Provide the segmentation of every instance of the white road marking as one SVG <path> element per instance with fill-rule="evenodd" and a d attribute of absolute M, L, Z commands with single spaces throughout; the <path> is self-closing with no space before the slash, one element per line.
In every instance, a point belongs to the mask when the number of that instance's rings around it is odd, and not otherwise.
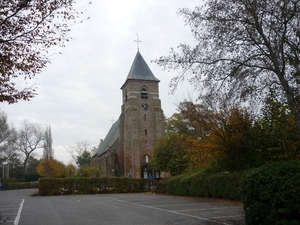
<path fill-rule="evenodd" d="M 207 218 L 191 215 L 183 213 L 177 212 L 179 211 L 168 210 L 151 206 L 135 203 L 134 203 L 127 201 L 114 198 L 109 197 L 109 199 L 116 201 L 123 202 L 127 204 L 137 205 L 138 206 L 142 207 L 149 208 L 162 211 L 167 212 L 184 216 L 189 217 L 196 218 L 202 220 L 216 223 L 224 225 L 230 225 L 230 224 L 214 220 L 209 219 Z"/>
<path fill-rule="evenodd" d="M 241 214 L 239 215 L 231 216 L 227 216 L 213 217 L 210 218 L 231 218 L 238 217 L 242 217 L 245 215 Z"/>
<path fill-rule="evenodd" d="M 22 210 L 25 199 L 23 199 L 20 205 L 20 207 L 18 211 L 17 217 L 15 218 L 14 225 L 18 225 L 20 218 L 20 217 Z"/>
<path fill-rule="evenodd" d="M 200 211 L 215 210 L 219 210 L 228 209 L 237 208 L 241 208 L 238 206 L 234 207 L 223 207 L 207 208 L 192 209 L 178 210 L 175 211 L 185 212 L 186 210 L 186 212 L 193 211 Z M 216 218 L 215 216 L 214 218 Z"/>

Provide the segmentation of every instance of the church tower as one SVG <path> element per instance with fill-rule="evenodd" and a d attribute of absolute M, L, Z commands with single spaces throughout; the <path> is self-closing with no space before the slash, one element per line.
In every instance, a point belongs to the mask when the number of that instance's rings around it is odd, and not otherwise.
<path fill-rule="evenodd" d="M 122 172 L 123 176 L 130 176 L 136 178 L 145 178 L 150 175 L 153 177 L 159 178 L 159 173 L 149 170 L 148 165 L 149 161 L 153 155 L 153 145 L 159 136 L 164 135 L 164 118 L 163 111 L 161 107 L 161 102 L 159 98 L 159 89 L 158 85 L 160 81 L 155 77 L 145 61 L 138 50 L 125 82 L 121 87 L 122 93 L 122 103 L 120 119 L 120 149 L 118 162 L 119 160 L 124 165 L 120 165 L 124 170 Z"/>

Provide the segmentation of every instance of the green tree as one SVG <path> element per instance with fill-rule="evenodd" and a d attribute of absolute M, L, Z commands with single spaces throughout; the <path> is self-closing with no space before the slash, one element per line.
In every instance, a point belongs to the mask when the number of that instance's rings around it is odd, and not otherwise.
<path fill-rule="evenodd" d="M 39 177 L 39 176 L 36 169 L 40 161 L 40 160 L 37 159 L 32 156 L 30 156 L 28 162 L 27 166 L 26 171 L 24 174 L 25 181 L 37 181 Z"/>
<path fill-rule="evenodd" d="M 85 150 L 84 150 L 81 155 L 78 155 L 76 159 L 76 164 L 79 166 L 77 167 L 88 166 L 90 165 L 92 160 L 91 153 L 89 151 Z"/>
<path fill-rule="evenodd" d="M 92 154 L 88 149 L 89 144 L 86 142 L 78 142 L 76 146 L 73 147 L 69 147 L 69 151 L 73 159 L 76 163 L 78 167 L 84 166 L 88 166 L 91 164 L 92 158 Z"/>
<path fill-rule="evenodd" d="M 167 133 L 167 134 L 159 138 L 154 147 L 154 153 L 153 157 L 151 161 L 151 166 L 157 169 L 168 172 L 172 175 L 177 175 L 181 174 L 189 169 L 189 165 L 188 152 L 187 147 L 183 145 L 185 138 L 179 134 L 173 133 Z"/>
<path fill-rule="evenodd" d="M 267 94 L 271 92 L 278 96 L 282 96 L 288 104 L 297 126 L 298 131 L 300 134 L 300 108 L 299 104 L 300 76 L 300 27 L 299 23 L 300 11 L 300 0 L 228 0 L 224 1 L 218 0 L 205 0 L 203 6 L 196 7 L 192 10 L 185 8 L 179 10 L 179 14 L 183 16 L 186 24 L 190 26 L 192 34 L 197 43 L 194 47 L 187 44 L 178 45 L 179 53 L 172 48 L 169 56 L 161 57 L 154 62 L 166 69 L 182 69 L 183 71 L 180 75 L 173 78 L 170 85 L 175 89 L 180 80 L 187 79 L 197 88 L 203 92 L 202 97 L 215 98 L 221 95 L 232 98 L 258 101 L 265 98 Z"/>
<path fill-rule="evenodd" d="M 74 9 L 76 2 L 73 0 L 41 0 L 37 1 L 27 0 L 10 0 L 8 1 L 0 1 L 0 76 L 1 80 L 0 85 L 0 102 L 16 103 L 20 100 L 29 100 L 36 95 L 35 85 L 21 86 L 20 79 L 28 80 L 33 78 L 36 74 L 41 73 L 42 69 L 48 64 L 50 60 L 47 56 L 50 48 L 56 46 L 64 47 L 66 42 L 69 40 L 68 34 L 70 30 L 70 25 L 74 24 L 78 18 L 79 13 Z"/>
<path fill-rule="evenodd" d="M 257 148 L 260 152 L 260 156 L 261 164 L 264 164 L 281 161 L 287 161 L 296 159 L 300 159 L 300 136 L 297 131 L 297 127 L 294 120 L 288 105 L 277 101 L 276 100 L 268 99 L 265 104 L 262 110 L 262 114 L 256 120 L 254 127 L 256 135 Z"/>

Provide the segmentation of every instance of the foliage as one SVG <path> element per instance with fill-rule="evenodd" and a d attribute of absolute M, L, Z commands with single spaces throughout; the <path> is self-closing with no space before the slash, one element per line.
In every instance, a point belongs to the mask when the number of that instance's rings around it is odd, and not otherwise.
<path fill-rule="evenodd" d="M 44 137 L 43 154 L 43 158 L 49 159 L 53 159 L 54 155 L 54 150 L 52 148 L 52 139 L 51 128 L 50 126 L 46 126 L 46 128 L 44 133 Z"/>
<path fill-rule="evenodd" d="M 66 173 L 65 177 L 72 177 L 76 175 L 77 167 L 76 169 L 75 165 L 71 164 L 68 164 L 66 167 Z"/>
<path fill-rule="evenodd" d="M 221 95 L 226 98 L 243 100 L 252 99 L 254 103 L 265 98 L 268 93 L 284 98 L 288 104 L 300 134 L 299 86 L 300 68 L 300 60 L 299 56 L 300 42 L 299 20 L 300 8 L 299 0 L 267 0 L 263 1 L 251 0 L 229 0 L 225 1 L 215 0 L 205 0 L 203 6 L 197 6 L 192 10 L 185 8 L 179 10 L 179 14 L 183 16 L 186 24 L 190 26 L 192 34 L 197 43 L 194 47 L 187 44 L 178 45 L 179 53 L 172 48 L 169 56 L 161 57 L 154 62 L 166 69 L 182 69 L 182 73 L 172 79 L 170 86 L 175 90 L 180 80 L 186 79 L 201 91 L 202 98 L 209 98 L 216 102 Z"/>
<path fill-rule="evenodd" d="M 83 177 L 96 177 L 100 176 L 100 171 L 97 167 L 91 166 L 81 166 L 78 170 L 78 176 Z"/>
<path fill-rule="evenodd" d="M 29 100 L 36 95 L 35 85 L 27 85 L 29 79 L 33 79 L 36 74 L 41 73 L 42 69 L 49 63 L 48 52 L 51 47 L 57 46 L 64 47 L 66 42 L 69 41 L 68 33 L 70 30 L 70 25 L 75 23 L 79 15 L 75 9 L 75 0 L 48 0 L 46 1 L 14 0 L 0 2 L 0 24 L 1 28 L 0 33 L 0 73 L 1 81 L 0 102 L 16 103 L 20 100 Z M 20 79 L 26 80 L 26 86 L 20 87 Z"/>
<path fill-rule="evenodd" d="M 62 177 L 64 176 L 66 171 L 65 166 L 63 163 L 58 161 L 54 159 L 42 159 L 38 165 L 37 167 L 37 171 L 39 175 L 43 177 L 50 178 Z"/>
<path fill-rule="evenodd" d="M 171 175 L 178 175 L 190 170 L 190 171 L 210 165 L 216 166 L 222 171 L 236 172 L 237 171 L 243 171 L 263 165 L 267 163 L 285 160 L 299 159 L 300 155 L 300 138 L 297 132 L 297 128 L 287 104 L 282 103 L 270 98 L 265 102 L 259 115 L 256 115 L 247 108 L 236 105 L 227 107 L 220 107 L 212 110 L 207 106 L 185 101 L 178 106 L 178 112 L 167 120 L 168 133 L 164 136 L 160 138 L 154 147 L 154 156 L 151 162 L 154 168 L 167 171 L 172 171 Z"/>
<path fill-rule="evenodd" d="M 255 122 L 254 127 L 254 131 L 256 135 L 256 145 L 259 152 L 259 156 L 258 161 L 260 161 L 260 165 L 266 164 L 268 163 L 277 162 L 282 160 L 287 161 L 289 160 L 300 159 L 300 136 L 297 131 L 297 128 L 287 104 L 281 103 L 277 101 L 272 99 L 268 99 L 262 110 L 262 114 Z"/>
<path fill-rule="evenodd" d="M 40 160 L 37 159 L 32 156 L 30 156 L 28 162 L 27 166 L 26 171 L 23 176 L 24 176 L 24 178 L 26 182 L 33 181 L 37 181 L 40 176 L 38 174 L 36 169 L 40 161 Z"/>
<path fill-rule="evenodd" d="M 178 113 L 174 113 L 171 118 L 167 119 L 167 130 L 170 132 L 175 132 L 188 137 L 198 140 L 202 140 L 206 138 L 210 133 L 212 128 L 216 125 L 216 121 L 214 116 L 214 112 L 203 105 L 199 104 L 195 104 L 192 100 L 188 101 L 187 100 L 180 103 L 177 108 Z"/>
<path fill-rule="evenodd" d="M 187 154 L 187 148 L 181 143 L 184 142 L 184 137 L 181 136 L 175 133 L 169 133 L 164 136 L 160 137 L 154 147 L 154 153 L 151 162 L 152 167 L 160 170 L 170 172 L 171 175 L 176 175 L 180 174 L 188 169 L 189 165 Z"/>
<path fill-rule="evenodd" d="M 144 192 L 146 189 L 147 179 L 137 179 L 122 177 L 124 178 L 115 177 L 117 178 L 59 178 L 51 179 L 39 178 L 39 195 L 45 196 L 48 195 L 59 195 L 82 194 L 90 194 L 113 193 L 125 193 Z"/>
<path fill-rule="evenodd" d="M 88 166 L 91 164 L 92 158 L 91 152 L 88 149 L 89 144 L 86 142 L 77 142 L 77 144 L 76 146 L 72 146 L 68 148 L 68 150 L 71 155 L 73 159 L 76 163 L 78 167 L 84 166 Z"/>
<path fill-rule="evenodd" d="M 244 203 L 245 218 L 247 225 L 262 224 L 262 225 L 273 224 L 284 224 L 288 225 L 299 224 L 300 218 L 300 161 L 292 161 L 290 162 L 280 162 L 263 166 L 255 169 L 247 173 L 242 184 L 241 194 L 243 203 Z"/>
<path fill-rule="evenodd" d="M 186 101 L 179 104 L 178 109 L 178 113 L 174 113 L 167 121 L 167 127 L 168 133 L 157 142 L 154 148 L 154 158 L 151 162 L 155 168 L 170 171 L 172 175 L 177 175 L 182 173 L 187 170 L 192 170 L 208 164 L 210 159 L 210 145 L 208 138 L 215 120 L 212 112 L 203 106 L 190 101 Z"/>
<path fill-rule="evenodd" d="M 188 196 L 207 197 L 228 199 L 235 200 L 240 200 L 240 184 L 243 177 L 241 173 L 232 174 L 228 173 L 219 173 L 214 169 L 208 167 L 194 172 L 172 177 L 170 179 L 164 180 L 159 181 L 157 187 L 156 192 L 161 193 L 173 194 L 178 195 Z"/>
<path fill-rule="evenodd" d="M 1 179 L 2 184 L 1 186 L 1 190 L 6 190 L 23 189 L 38 188 L 38 182 L 26 182 L 14 179 Z"/>
<path fill-rule="evenodd" d="M 23 175 L 25 182 L 31 182 L 38 181 L 38 180 L 40 177 L 38 173 L 36 172 L 27 172 Z"/>
<path fill-rule="evenodd" d="M 27 168 L 27 172 L 32 173 L 36 172 L 36 168 L 38 165 L 40 161 L 40 160 L 32 156 L 30 156 L 28 161 Z"/>
<path fill-rule="evenodd" d="M 79 167 L 88 166 L 90 165 L 92 160 L 91 153 L 89 152 L 90 151 L 84 150 L 81 155 L 78 155 L 76 159 L 76 163 Z"/>
<path fill-rule="evenodd" d="M 212 146 L 213 162 L 211 162 L 224 170 L 232 172 L 237 171 L 243 171 L 249 168 L 254 167 L 256 162 L 255 160 L 257 155 L 255 151 L 255 147 L 253 143 L 254 136 L 252 127 L 253 121 L 250 114 L 248 113 L 246 109 L 242 109 L 235 107 L 228 110 L 221 110 L 218 114 L 218 126 L 214 128 L 210 139 Z"/>

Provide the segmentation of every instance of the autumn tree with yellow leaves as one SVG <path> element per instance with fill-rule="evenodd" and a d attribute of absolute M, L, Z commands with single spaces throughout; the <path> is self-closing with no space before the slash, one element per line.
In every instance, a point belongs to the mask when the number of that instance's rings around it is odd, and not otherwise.
<path fill-rule="evenodd" d="M 57 160 L 53 159 L 42 159 L 38 165 L 37 168 L 37 173 L 41 176 L 47 178 L 57 178 L 64 177 L 66 170 L 65 165 L 61 162 Z"/>
<path fill-rule="evenodd" d="M 189 170 L 194 170 L 209 165 L 214 167 L 222 171 L 234 172 L 239 171 L 243 171 L 266 164 L 283 160 L 287 161 L 300 158 L 300 138 L 291 112 L 286 104 L 277 101 L 273 99 L 265 102 L 260 114 L 254 114 L 245 107 L 235 106 L 219 108 L 216 111 L 202 105 L 191 102 L 182 102 L 178 107 L 178 112 L 173 114 L 167 121 L 167 133 L 158 140 L 154 147 L 154 156 L 151 163 L 157 169 L 168 171 L 173 175 L 177 175 Z"/>

